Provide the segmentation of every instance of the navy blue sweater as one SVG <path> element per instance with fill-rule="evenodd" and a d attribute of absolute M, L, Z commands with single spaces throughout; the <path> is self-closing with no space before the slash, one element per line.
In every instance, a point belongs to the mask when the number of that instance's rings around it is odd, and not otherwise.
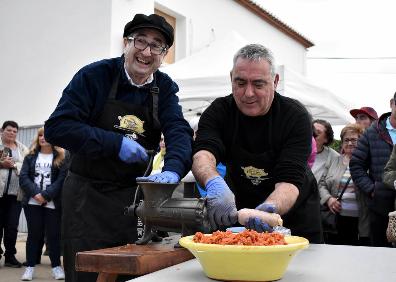
<path fill-rule="evenodd" d="M 55 110 L 45 124 L 45 136 L 49 143 L 65 148 L 72 153 L 85 155 L 90 158 L 113 158 L 118 156 L 123 136 L 119 133 L 105 130 L 94 126 L 93 125 L 103 109 L 110 91 L 111 85 L 117 74 L 121 69 L 121 74 L 116 99 L 137 105 L 148 106 L 151 102 L 148 88 L 139 88 L 131 85 L 127 79 L 123 66 L 124 60 L 122 56 L 117 58 L 108 59 L 93 63 L 84 67 L 76 73 L 72 80 L 66 88 Z M 165 163 L 163 170 L 174 171 L 182 177 L 190 170 L 192 162 L 191 156 L 192 150 L 192 131 L 187 122 L 184 118 L 176 95 L 179 87 L 164 73 L 156 71 L 156 83 L 160 90 L 158 116 L 165 139 L 167 152 L 165 156 Z"/>

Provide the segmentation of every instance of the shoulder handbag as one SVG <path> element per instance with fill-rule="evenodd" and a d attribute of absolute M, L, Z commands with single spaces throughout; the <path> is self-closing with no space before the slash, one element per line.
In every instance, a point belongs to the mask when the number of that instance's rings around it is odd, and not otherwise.
<path fill-rule="evenodd" d="M 396 211 L 394 211 L 388 214 L 389 218 L 386 234 L 388 242 L 395 243 L 396 243 Z"/>
<path fill-rule="evenodd" d="M 336 229 L 337 219 L 337 214 L 334 214 L 329 208 L 326 204 L 322 205 L 321 206 L 321 215 L 322 225 L 324 232 L 336 233 L 337 227 Z M 340 194 L 337 198 L 337 201 L 340 201 L 349 184 L 351 180 L 351 176 L 350 176 L 344 186 Z"/>

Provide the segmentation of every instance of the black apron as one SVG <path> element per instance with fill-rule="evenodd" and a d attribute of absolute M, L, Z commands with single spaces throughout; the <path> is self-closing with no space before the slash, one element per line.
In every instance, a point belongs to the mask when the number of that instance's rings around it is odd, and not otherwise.
<path fill-rule="evenodd" d="M 96 275 L 74 272 L 74 260 L 76 252 L 118 246 L 137 241 L 137 220 L 131 216 L 124 215 L 124 208 L 132 203 L 136 189 L 136 183 L 135 178 L 144 174 L 149 163 L 127 164 L 118 159 L 118 156 L 104 159 L 91 159 L 75 153 L 72 157 L 69 174 L 66 178 L 63 190 L 63 209 L 62 232 L 64 243 L 64 261 L 67 281 L 95 281 Z M 115 100 L 122 68 L 115 77 L 107 100 L 102 113 L 92 125 L 110 131 L 118 132 L 138 142 L 147 150 L 155 150 L 158 146 L 160 139 L 160 127 L 158 119 L 158 90 L 154 78 L 153 86 L 148 91 L 152 100 L 149 107 L 138 106 Z"/>
<path fill-rule="evenodd" d="M 227 172 L 226 179 L 235 195 L 237 209 L 246 208 L 255 208 L 266 200 L 269 195 L 275 190 L 274 171 L 273 171 L 276 164 L 277 155 L 275 151 L 270 150 L 257 154 L 248 152 L 238 144 L 239 115 L 237 113 L 236 118 L 235 127 L 232 139 L 231 152 L 230 158 L 227 162 Z M 323 241 L 322 236 L 320 216 L 320 199 L 316 181 L 311 171 L 307 165 L 306 170 L 306 175 L 303 186 L 295 204 L 288 213 L 282 216 L 284 222 L 284 226 L 290 229 L 293 235 L 305 237 L 313 243 L 320 243 Z M 269 143 L 269 149 L 273 148 L 272 143 L 271 128 L 268 137 Z"/>
<path fill-rule="evenodd" d="M 147 150 L 155 150 L 158 148 L 161 134 L 158 118 L 158 88 L 154 79 L 152 88 L 147 88 L 147 92 L 150 92 L 152 100 L 149 107 L 144 107 L 140 105 L 129 104 L 122 101 L 115 100 L 118 86 L 120 72 L 113 82 L 108 99 L 101 114 L 91 125 L 97 127 L 110 131 L 118 132 L 136 141 Z M 147 167 L 147 163 L 136 163 L 128 164 L 120 160 L 118 155 L 111 158 L 88 158 L 82 155 L 74 154 L 72 160 L 70 170 L 75 173 L 86 177 L 107 182 L 121 186 L 128 186 L 135 185 L 135 178 L 143 175 Z"/>

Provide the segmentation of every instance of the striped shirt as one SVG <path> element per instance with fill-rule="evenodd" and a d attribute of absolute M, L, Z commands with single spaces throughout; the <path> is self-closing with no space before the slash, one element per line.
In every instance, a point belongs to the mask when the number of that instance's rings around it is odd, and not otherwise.
<path fill-rule="evenodd" d="M 358 204 L 356 199 L 355 186 L 353 180 L 351 179 L 341 199 L 341 209 L 340 216 L 358 217 L 358 213 L 359 209 Z M 338 191 L 339 189 L 338 195 L 340 195 L 345 186 L 346 183 L 351 176 L 350 171 L 348 166 L 345 171 L 339 182 Z"/>

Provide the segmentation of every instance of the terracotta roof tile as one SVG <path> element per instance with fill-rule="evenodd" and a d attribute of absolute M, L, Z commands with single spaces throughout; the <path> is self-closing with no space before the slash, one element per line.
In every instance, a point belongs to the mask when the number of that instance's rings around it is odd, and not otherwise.
<path fill-rule="evenodd" d="M 254 1 L 250 0 L 233 0 L 235 1 L 243 6 L 276 28 L 282 32 L 295 40 L 301 44 L 306 48 L 314 46 L 312 42 L 299 33 L 283 22 L 277 18 Z"/>

